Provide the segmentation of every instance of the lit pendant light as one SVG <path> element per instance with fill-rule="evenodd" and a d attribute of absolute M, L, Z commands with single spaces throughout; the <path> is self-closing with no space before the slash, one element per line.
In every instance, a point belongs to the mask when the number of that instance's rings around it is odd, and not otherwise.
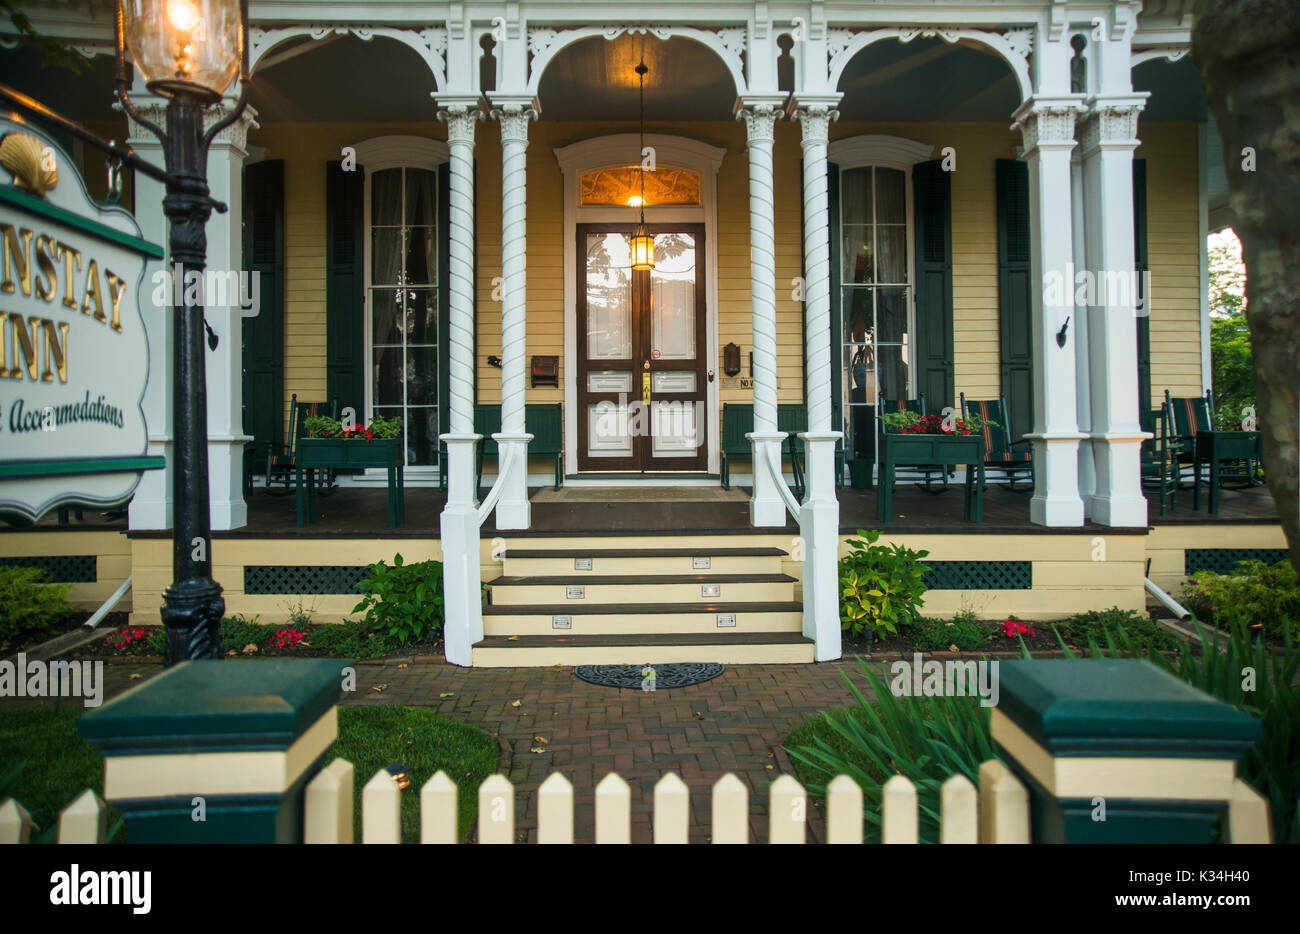
<path fill-rule="evenodd" d="M 652 270 L 654 266 L 654 238 L 646 229 L 644 214 L 644 183 L 645 169 L 642 161 L 640 180 L 640 196 L 638 200 L 640 208 L 640 221 L 631 240 L 631 265 L 634 270 Z M 640 148 L 638 156 L 639 160 L 644 160 L 644 79 L 649 69 L 642 60 L 635 69 L 640 81 Z"/>

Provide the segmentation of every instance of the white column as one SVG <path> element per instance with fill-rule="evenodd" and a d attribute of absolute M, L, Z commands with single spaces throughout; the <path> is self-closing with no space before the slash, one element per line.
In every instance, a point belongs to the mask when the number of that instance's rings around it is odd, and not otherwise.
<path fill-rule="evenodd" d="M 1023 132 L 1029 181 L 1033 292 L 1033 373 L 1035 404 L 1035 430 L 1026 436 L 1033 442 L 1036 478 L 1030 513 L 1033 523 L 1050 526 L 1082 526 L 1083 506 L 1078 487 L 1078 444 L 1081 439 L 1077 420 L 1074 341 L 1078 333 L 1073 315 L 1071 191 L 1070 165 L 1075 116 L 1082 107 L 1078 95 L 1031 97 L 1015 111 L 1013 128 Z"/>
<path fill-rule="evenodd" d="M 1077 398 L 1076 407 L 1080 434 L 1087 436 L 1090 430 L 1091 420 L 1089 349 L 1087 321 L 1089 312 L 1086 306 L 1076 305 L 1075 310 L 1077 330 L 1075 348 Z M 1079 150 L 1072 152 L 1071 167 L 1073 265 L 1075 270 L 1087 269 L 1084 221 L 1085 216 L 1083 168 Z M 1092 498 L 1096 489 L 1096 479 L 1090 438 L 1080 439 L 1077 459 L 1080 495 L 1084 506 L 1085 520 L 1092 515 Z"/>
<path fill-rule="evenodd" d="M 208 460 L 212 530 L 239 528 L 247 524 L 247 506 L 243 497 L 243 469 L 245 444 L 253 440 L 244 432 L 242 388 L 242 312 L 238 283 L 243 280 L 242 189 L 247 130 L 257 127 L 256 112 L 249 107 L 235 122 L 217 135 L 208 152 L 208 181 L 212 197 L 229 205 L 227 213 L 214 212 L 207 225 L 207 270 L 219 277 L 205 276 L 205 283 L 226 282 L 227 293 L 224 297 L 205 289 L 205 319 L 219 340 L 216 349 L 207 351 L 206 377 L 208 420 Z M 231 97 L 204 117 L 208 127 L 224 117 L 235 100 Z"/>
<path fill-rule="evenodd" d="M 1088 321 L 1091 373 L 1091 436 L 1097 487 L 1093 503 L 1093 521 L 1112 526 L 1146 526 L 1148 505 L 1141 491 L 1140 443 L 1150 435 L 1140 430 L 1137 376 L 1137 347 L 1135 317 L 1138 285 L 1135 271 L 1132 178 L 1132 156 L 1138 144 L 1136 136 L 1138 116 L 1144 105 L 1145 93 L 1095 98 L 1081 126 L 1085 194 L 1087 261 L 1094 292 Z"/>
<path fill-rule="evenodd" d="M 473 157 L 476 123 L 483 115 L 474 96 L 438 95 L 439 118 L 447 123 L 450 155 L 449 212 L 449 386 L 450 432 L 440 437 L 447 444 L 448 497 L 439 523 L 443 557 L 445 616 L 444 640 L 446 657 L 450 663 L 467 666 L 472 663 L 472 645 L 483 638 L 481 579 L 479 560 L 479 520 L 476 507 L 475 449 L 482 436 L 473 432 L 474 388 L 474 221 L 475 199 Z"/>
<path fill-rule="evenodd" d="M 804 545 L 803 591 L 803 635 L 814 640 L 817 662 L 841 657 L 841 630 L 838 587 L 839 511 L 835 488 L 835 445 L 843 435 L 832 427 L 829 244 L 829 216 L 827 166 L 828 126 L 839 115 L 833 108 L 839 94 L 828 96 L 795 98 L 791 114 L 801 122 L 803 164 L 804 269 L 806 377 L 809 430 L 800 435 L 807 452 L 806 495 L 798 516 Z"/>
<path fill-rule="evenodd" d="M 527 447 L 531 436 L 526 433 L 524 419 L 527 366 L 525 341 L 526 329 L 526 155 L 529 121 L 537 117 L 536 101 L 526 97 L 492 94 L 493 116 L 500 122 L 503 154 L 502 347 L 502 432 L 493 436 L 499 444 L 499 469 L 507 471 L 502 495 L 496 509 L 497 529 L 525 529 L 530 527 L 530 508 L 527 485 Z"/>
<path fill-rule="evenodd" d="M 776 487 L 776 480 L 763 464 L 766 457 L 779 465 L 781 443 L 786 434 L 777 431 L 777 383 L 776 362 L 773 161 L 774 124 L 779 117 L 784 95 L 751 95 L 740 98 L 737 115 L 746 123 L 749 161 L 749 188 L 754 379 L 754 430 L 749 436 L 752 446 L 753 492 L 750 503 L 751 525 L 758 527 L 784 526 L 785 508 Z"/>

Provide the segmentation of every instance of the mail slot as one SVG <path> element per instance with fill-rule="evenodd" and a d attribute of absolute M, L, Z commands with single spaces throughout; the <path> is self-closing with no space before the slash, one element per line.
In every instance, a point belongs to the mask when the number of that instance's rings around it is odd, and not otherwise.
<path fill-rule="evenodd" d="M 558 356 L 550 355 L 537 355 L 532 357 L 532 387 L 548 386 L 558 387 Z"/>

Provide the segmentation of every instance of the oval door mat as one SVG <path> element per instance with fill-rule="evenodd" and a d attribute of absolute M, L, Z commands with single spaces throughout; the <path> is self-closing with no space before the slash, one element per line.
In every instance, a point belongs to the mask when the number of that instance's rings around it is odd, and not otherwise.
<path fill-rule="evenodd" d="M 655 672 L 654 687 L 656 691 L 684 687 L 702 683 L 712 679 L 723 673 L 724 666 L 717 663 L 665 663 L 651 666 Z M 645 666 L 637 665 L 586 665 L 575 667 L 575 673 L 578 678 L 594 685 L 642 691 L 642 671 Z"/>

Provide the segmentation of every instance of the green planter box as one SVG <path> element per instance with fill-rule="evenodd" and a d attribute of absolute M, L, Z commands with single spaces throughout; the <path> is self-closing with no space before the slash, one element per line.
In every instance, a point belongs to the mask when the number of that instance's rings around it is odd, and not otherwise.
<path fill-rule="evenodd" d="M 394 527 L 404 522 L 404 487 L 401 438 L 367 440 L 326 438 L 305 438 L 299 440 L 295 458 L 298 515 L 297 524 L 301 526 L 315 521 L 315 493 L 314 470 L 321 469 L 385 468 L 387 473 L 389 524 Z"/>
<path fill-rule="evenodd" d="M 879 438 L 880 487 L 877 499 L 877 517 L 882 522 L 888 522 L 892 516 L 892 495 L 897 467 L 946 467 L 967 466 L 965 489 L 964 515 L 967 520 L 982 521 L 982 497 L 985 479 L 984 461 L 985 455 L 982 435 L 899 434 L 890 432 Z"/>

